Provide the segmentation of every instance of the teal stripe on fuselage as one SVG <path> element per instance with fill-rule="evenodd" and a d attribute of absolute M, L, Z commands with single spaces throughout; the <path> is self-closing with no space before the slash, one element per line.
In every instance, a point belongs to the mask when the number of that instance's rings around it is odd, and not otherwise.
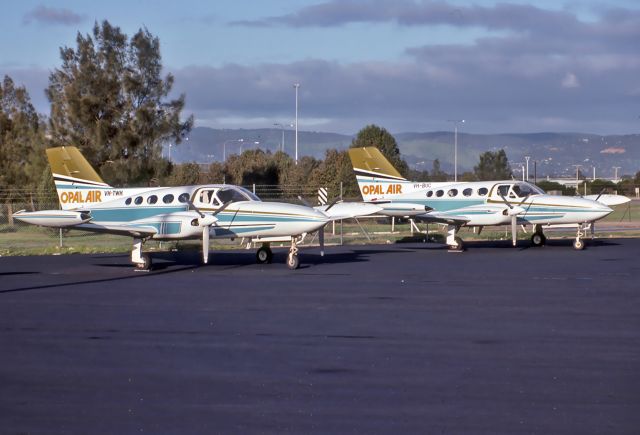
<path fill-rule="evenodd" d="M 260 222 L 322 222 L 322 219 L 311 216 L 278 216 L 246 213 L 222 212 L 217 215 L 219 224 L 235 222 L 245 223 Z"/>
<path fill-rule="evenodd" d="M 226 228 L 214 227 L 215 235 L 216 237 L 233 236 L 239 235 L 251 232 L 258 231 L 266 231 L 275 228 L 275 225 L 268 225 L 264 226 L 259 226 L 237 227 L 231 226 L 231 228 Z"/>
<path fill-rule="evenodd" d="M 146 219 L 161 214 L 185 211 L 189 208 L 185 205 L 170 207 L 163 206 L 161 207 L 154 207 L 134 206 L 118 208 L 101 209 L 91 208 L 91 215 L 94 222 L 104 221 L 105 222 L 129 222 L 141 219 Z"/>

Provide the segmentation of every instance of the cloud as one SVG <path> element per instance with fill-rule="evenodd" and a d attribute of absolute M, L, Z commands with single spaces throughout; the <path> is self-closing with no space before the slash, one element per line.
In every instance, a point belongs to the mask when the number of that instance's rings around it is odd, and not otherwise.
<path fill-rule="evenodd" d="M 69 26 L 78 24 L 85 20 L 84 16 L 75 13 L 69 9 L 59 8 L 51 8 L 41 5 L 40 5 L 24 15 L 23 20 L 23 24 L 31 24 L 32 22 L 36 22 L 44 24 L 59 25 Z"/>
<path fill-rule="evenodd" d="M 574 73 L 567 73 L 562 80 L 561 85 L 564 88 L 576 88 L 580 87 L 580 84 L 577 77 Z"/>
<path fill-rule="evenodd" d="M 459 27 L 479 26 L 490 29 L 509 29 L 519 31 L 535 28 L 554 28 L 560 25 L 577 24 L 576 18 L 568 12 L 544 10 L 534 6 L 502 3 L 489 7 L 474 5 L 465 6 L 439 1 L 381 0 L 358 1 L 354 0 L 334 0 L 318 4 L 304 7 L 292 13 L 255 20 L 237 21 L 230 24 L 250 26 L 329 27 L 341 26 L 352 23 L 380 23 L 387 22 L 405 26 L 448 25 Z"/>

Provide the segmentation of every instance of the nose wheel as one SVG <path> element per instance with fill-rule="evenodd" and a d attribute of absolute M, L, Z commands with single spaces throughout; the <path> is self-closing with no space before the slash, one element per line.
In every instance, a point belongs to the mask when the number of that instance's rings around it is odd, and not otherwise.
<path fill-rule="evenodd" d="M 296 237 L 291 237 L 291 246 L 286 262 L 288 269 L 294 270 L 299 267 L 298 250 L 297 245 L 297 241 Z"/>
<path fill-rule="evenodd" d="M 573 246 L 575 250 L 583 250 L 585 247 L 585 243 L 583 239 L 582 241 L 582 237 L 586 234 L 585 233 L 582 223 L 578 227 L 576 237 L 573 242 Z"/>

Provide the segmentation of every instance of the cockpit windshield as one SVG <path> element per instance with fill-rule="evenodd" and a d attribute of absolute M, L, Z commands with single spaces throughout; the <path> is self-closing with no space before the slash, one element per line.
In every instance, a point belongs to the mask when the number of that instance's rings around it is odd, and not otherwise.
<path fill-rule="evenodd" d="M 220 189 L 217 193 L 217 196 L 222 203 L 244 201 L 260 201 L 260 199 L 250 191 L 242 187 L 237 186 Z"/>
<path fill-rule="evenodd" d="M 543 190 L 532 184 L 523 182 L 521 183 L 517 183 L 512 186 L 512 190 L 516 196 L 521 198 L 523 197 L 535 195 L 540 194 L 544 194 Z"/>

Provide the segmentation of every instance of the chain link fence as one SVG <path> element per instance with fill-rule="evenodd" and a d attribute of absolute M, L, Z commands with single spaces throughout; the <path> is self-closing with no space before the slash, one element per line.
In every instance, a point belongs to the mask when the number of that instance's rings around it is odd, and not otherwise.
<path fill-rule="evenodd" d="M 37 192 L 12 188 L 12 191 L 0 191 L 0 255 L 72 253 L 126 252 L 131 250 L 131 241 L 129 237 L 93 233 L 79 230 L 37 227 L 14 220 L 11 215 L 20 210 L 29 211 L 59 209 L 57 193 Z M 331 223 L 327 226 L 325 240 L 327 244 L 380 243 L 392 243 L 399 240 L 444 242 L 444 230 L 440 225 L 413 224 L 407 219 L 394 219 L 382 216 L 374 216 Z M 318 189 L 314 189 L 293 185 L 288 186 L 272 185 L 250 185 L 244 187 L 252 191 L 264 201 L 277 201 L 318 205 L 320 201 L 331 201 L 342 196 L 340 191 L 319 193 Z M 596 225 L 600 232 L 609 228 L 609 235 L 640 236 L 640 200 L 634 199 L 630 204 L 620 207 L 604 221 Z M 510 228 L 491 227 L 482 232 L 482 236 L 476 235 L 474 230 L 463 228 L 463 238 L 497 239 L 510 238 Z M 149 241 L 144 249 L 166 249 L 199 248 L 199 241 L 158 242 Z M 240 241 L 212 240 L 213 245 L 228 247 L 239 246 Z M 305 240 L 305 244 L 317 244 L 317 239 L 312 235 Z M 344 197 L 344 201 L 359 201 L 362 199 Z"/>

